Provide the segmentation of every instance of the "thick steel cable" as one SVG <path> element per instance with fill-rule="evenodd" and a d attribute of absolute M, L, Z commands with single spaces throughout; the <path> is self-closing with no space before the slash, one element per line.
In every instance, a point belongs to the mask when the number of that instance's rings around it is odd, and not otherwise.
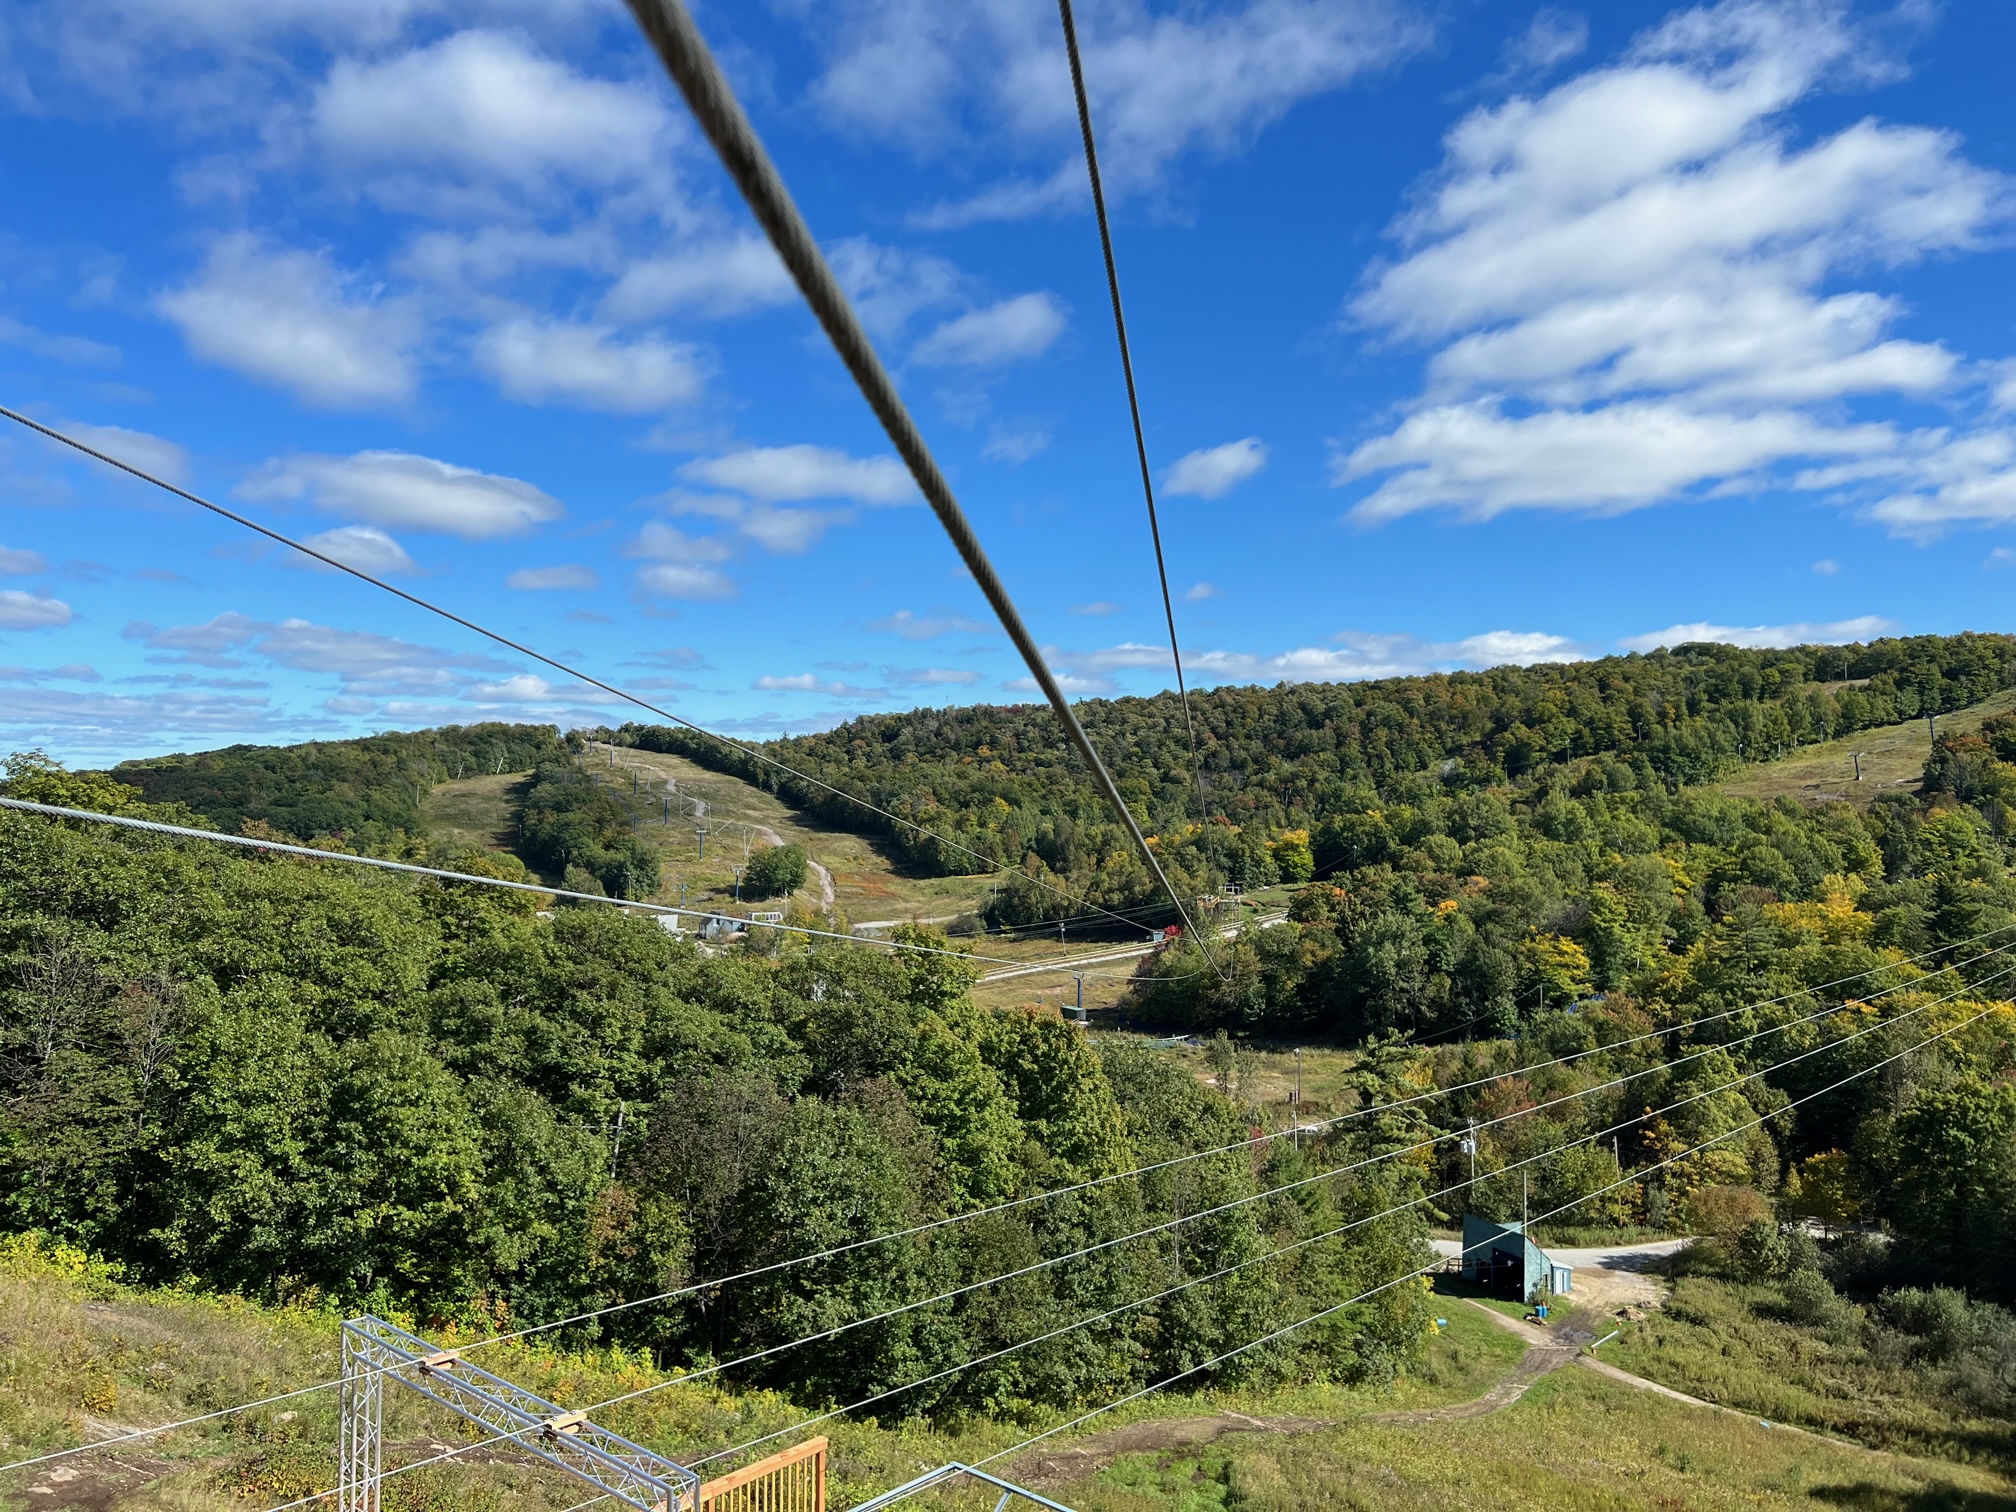
<path fill-rule="evenodd" d="M 1100 792 L 1119 817 L 1148 868 L 1222 980 L 1225 972 L 1190 920 L 1190 914 L 1048 666 L 805 221 L 682 0 L 627 0 L 628 5 L 823 328 L 1079 753 Z"/>
<path fill-rule="evenodd" d="M 1157 509 L 1126 325 L 1117 266 L 1071 0 L 1059 0 L 1059 8 L 1105 269 L 1148 520 L 1190 754 L 1194 782 L 1200 803 L 1200 819 L 1210 819 L 1191 707 L 1181 657 Z"/>
<path fill-rule="evenodd" d="M 1179 1284 L 940 1371 L 708 1455 L 686 1461 L 690 1469 L 735 1455 L 845 1414 L 856 1412 L 909 1390 L 928 1385 L 1043 1342 L 1104 1322 L 1121 1314 L 1342 1235 L 1465 1190 L 1475 1184 L 1465 1180 L 1287 1244 Z M 1578 1145 L 1595 1142 L 1735 1088 L 1918 1015 L 1939 1004 L 1973 991 L 1978 983 L 1849 1034 L 1655 1109 L 1649 1109 L 1605 1128 L 1574 1136 L 1553 1147 L 1491 1171 L 1492 1178 L 1547 1161 Z M 1984 980 L 2016 973 L 2015 966 Z M 592 1414 L 610 1402 L 581 1409 Z"/>
<path fill-rule="evenodd" d="M 1393 1279 L 1147 1387 L 1088 1412 L 975 1462 L 975 1468 L 1023 1451 L 1033 1445 L 1229 1361 L 1402 1284 L 1429 1274 L 1453 1257 L 1438 1257 L 1436 1262 Z M 1872 1065 L 1711 1138 L 1692 1148 L 1559 1206 L 1527 1222 L 1528 1229 L 1606 1193 L 1639 1180 L 1651 1172 L 1672 1167 L 1720 1143 L 1907 1057 L 1997 1011 L 1999 1005 L 1992 1006 Z M 1484 1245 L 1467 1246 L 1454 1259 Z"/>
<path fill-rule="evenodd" d="M 741 743 L 612 684 L 606 682 L 235 511 L 185 489 L 142 468 L 1 404 L 0 416 L 103 463 L 442 618 L 506 648 L 752 758 L 979 862 L 992 871 L 1015 871 L 1016 867 L 989 857 L 858 796 L 793 767 L 755 747 Z M 1090 901 L 1036 878 L 1030 878 L 1042 888 L 1077 904 Z"/>
<path fill-rule="evenodd" d="M 1622 1130 L 1643 1122 L 1649 1118 L 1661 1116 L 1698 1101 L 1730 1091 L 1746 1082 L 1758 1079 L 1784 1067 L 1835 1049 L 1869 1035 L 1882 1031 L 1954 998 L 1964 996 L 1976 990 L 1987 982 L 2016 973 L 2016 965 L 1993 974 L 1979 983 L 1975 983 L 1897 1015 L 1866 1027 L 1842 1038 L 1821 1044 L 1767 1067 L 1745 1074 L 1730 1081 L 1695 1093 L 1657 1110 L 1648 1110 L 1608 1129 L 1585 1135 L 1580 1135 L 1562 1145 L 1503 1168 L 1507 1171 L 1557 1156 L 1561 1151 L 1592 1139 L 1600 1138 L 1609 1133 Z M 1793 1100 L 1781 1108 L 1716 1136 L 1678 1155 L 1637 1170 L 1628 1176 L 1622 1176 L 1617 1180 L 1558 1207 L 1528 1222 L 1524 1227 L 1528 1233 L 1535 1225 L 1605 1193 L 1641 1180 L 1648 1173 L 1672 1166 L 1713 1145 L 1759 1125 L 1768 1119 L 1832 1091 L 1906 1055 L 1912 1053 L 1937 1039 L 1944 1037 L 1996 1010 L 2000 1005 L 1992 1004 L 1979 1013 L 1932 1036 L 1915 1046 L 1863 1069 L 1825 1088 L 1801 1098 Z M 1186 1377 L 1235 1357 L 1272 1340 L 1283 1336 L 1322 1318 L 1391 1288 L 1405 1281 L 1428 1273 L 1445 1262 L 1447 1257 L 1439 1257 L 1431 1265 L 1421 1268 L 1325 1309 L 1281 1330 L 1222 1355 L 1193 1368 L 1120 1399 L 1059 1427 L 1054 1428 L 977 1463 L 984 1464 L 1020 1450 L 1075 1425 L 1143 1396 L 1150 1394 Z M 1440 1192 L 1420 1197 L 1368 1217 L 1356 1220 L 1328 1233 L 1305 1240 L 1276 1252 L 1256 1257 L 1237 1266 L 1227 1268 L 1227 1272 L 1242 1268 L 1246 1265 L 1273 1258 L 1280 1253 L 1287 1253 L 1288 1249 L 1301 1248 L 1320 1239 L 1332 1238 L 1339 1234 L 1384 1218 L 1394 1216 L 1433 1198 L 1460 1190 L 1469 1183 L 1456 1183 Z M 407 1470 L 416 1469 L 454 1459 L 473 1450 L 514 1439 L 529 1430 L 521 1429 L 490 1436 L 445 1452 L 386 1473 L 383 1478 L 388 1479 Z M 658 1383 L 576 1410 L 592 1415 L 612 1406 L 620 1405 L 670 1387 L 687 1383 L 711 1372 L 702 1371 Z M 894 1390 L 905 1390 L 927 1382 L 919 1381 Z M 696 1462 L 703 1463 L 722 1456 L 718 1454 Z M 1205 1278 L 1199 1278 L 1198 1284 L 1207 1279 L 1219 1279 L 1218 1274 Z M 1192 1215 L 1193 1219 L 1209 1216 L 1209 1212 Z M 272 1508 L 267 1512 L 285 1512 L 285 1508 Z M 288 1507 L 303 1505 L 302 1501 L 285 1505 Z M 1058 1332 L 1070 1332 L 1073 1328 L 1067 1327 Z M 1838 1006 L 1828 1011 L 1840 1012 Z M 1096 1319 L 1089 1319 L 1084 1322 L 1099 1321 Z M 1126 1311 L 1125 1307 L 1113 1311 Z M 1467 1251 L 1459 1251 L 1459 1256 Z M 1469 1246 L 1475 1249 L 1482 1246 Z M 1013 1352 L 1009 1351 L 996 1352 L 1000 1353 Z M 1185 1289 L 1179 1287 L 1172 1290 Z M 829 1417 L 836 1414 L 828 1413 Z M 1445 1139 L 1450 1136 L 1440 1136 Z M 894 1394 L 890 1392 L 881 1395 Z"/>
<path fill-rule="evenodd" d="M 662 1381 L 575 1410 L 592 1414 L 648 1396 L 667 1389 L 707 1378 L 734 1367 L 779 1354 L 803 1344 L 826 1340 L 870 1323 L 882 1321 L 1010 1279 L 1029 1274 L 1065 1260 L 1080 1258 L 1134 1238 L 1171 1229 L 1206 1218 L 1310 1184 L 1439 1144 L 1453 1136 L 1442 1134 L 1415 1146 L 1396 1150 L 1307 1178 L 1263 1191 L 1216 1208 L 1206 1209 L 1146 1230 L 1088 1247 L 1084 1250 L 961 1287 L 942 1294 L 851 1322 L 826 1331 Z M 1663 1108 L 1638 1114 L 1614 1126 L 1589 1134 L 1579 1135 L 1556 1148 L 1511 1164 L 1500 1170 L 1517 1169 L 1551 1157 L 1572 1146 L 1635 1126 L 1652 1117 L 1656 1117 L 1729 1090 L 1787 1066 L 1823 1053 L 1893 1026 L 1954 998 L 1968 995 L 1987 983 L 2016 973 L 2016 966 L 2012 966 L 1905 1012 L 1880 1021 L 1839 1039 L 1821 1044 L 1769 1066 L 1742 1075 L 1729 1082 L 1694 1093 Z M 1488 1127 L 1532 1114 L 1566 1101 L 1633 1080 L 1639 1076 L 1665 1070 L 1725 1046 L 1711 1046 L 1682 1060 L 1659 1065 L 1617 1080 L 1529 1108 L 1516 1111 L 1476 1127 Z M 1442 1191 L 1417 1198 L 1366 1218 L 1357 1220 L 1321 1237 L 1331 1237 L 1382 1218 L 1396 1215 L 1422 1203 L 1464 1188 L 1470 1183 L 1455 1183 Z M 526 1429 L 492 1435 L 404 1468 L 411 1469 L 455 1458 L 464 1453 L 515 1438 Z M 1752 1040 L 1841 1011 L 1844 1005 L 1831 1005 L 1819 1013 L 1748 1036 Z M 1639 1177 L 1633 1176 L 1589 1195 L 1594 1196 Z M 1256 1260 L 1272 1257 L 1260 1256 Z"/>
<path fill-rule="evenodd" d="M 558 1328 L 594 1320 L 637 1307 L 670 1301 L 702 1291 L 726 1286 L 741 1281 L 834 1257 L 877 1244 L 915 1236 L 975 1218 L 995 1214 L 1105 1185 L 1112 1182 L 1126 1179 L 1221 1154 L 1254 1148 L 1277 1139 L 1305 1133 L 1319 1133 L 1356 1118 L 1365 1117 L 1380 1112 L 1392 1111 L 1459 1091 L 1471 1089 L 1508 1078 L 1575 1062 L 1592 1055 L 1601 1054 L 1626 1048 L 1690 1028 L 1698 1027 L 1703 1024 L 1721 1021 L 1739 1014 L 1775 1005 L 1806 994 L 1810 992 L 1838 986 L 1889 970 L 1915 963 L 1933 955 L 1987 939 L 1997 934 L 2006 933 L 2015 926 L 2005 926 L 1998 929 L 1983 932 L 1977 936 L 1943 945 L 1896 962 L 1888 963 L 1857 973 L 1793 993 L 1784 994 L 1779 997 L 1754 1003 L 1747 1003 L 1731 1009 L 1697 1019 L 1686 1021 L 1624 1040 L 1578 1052 L 1546 1061 L 1513 1068 L 1467 1082 L 1383 1104 L 1376 1104 L 1342 1114 L 1320 1123 L 1300 1126 L 1265 1134 L 1233 1144 L 1185 1154 L 1103 1177 L 1091 1178 L 1086 1181 L 973 1210 L 939 1219 L 905 1229 L 874 1236 L 833 1247 L 827 1250 L 796 1257 L 726 1276 L 692 1284 L 676 1290 L 616 1304 L 530 1327 L 510 1333 L 495 1336 L 456 1346 L 461 1351 L 465 1353 L 478 1349 L 514 1341 Z M 1786 1028 L 1794 1027 L 1840 1010 L 1843 1005 L 1831 1005 L 1805 1017 L 1750 1035 L 1738 1040 L 1710 1045 L 1680 1060 L 1665 1062 L 1611 1082 L 1599 1084 L 1576 1094 L 1568 1094 L 1544 1104 L 1538 1104 L 1531 1108 L 1521 1109 L 1476 1127 L 1488 1127 L 1552 1107 L 1581 1096 L 1622 1084 L 1641 1076 L 1695 1059 L 1713 1050 L 1749 1042 Z M 1429 1147 L 1443 1136 L 1438 1136 L 1437 1140 L 1425 1141 L 1414 1146 L 1390 1152 L 1386 1155 L 1318 1174 L 1302 1181 L 1277 1188 L 1272 1188 L 1253 1199 L 1244 1199 L 1228 1206 L 1238 1206 L 1247 1201 L 1277 1194 L 1311 1182 L 1325 1179 L 1357 1169 L 1382 1159 L 1388 1159 Z M 86 1452 L 102 1446 L 98 1443 L 77 1446 L 14 1465 L 0 1466 L 1 1474 L 24 1466 Z M 154 821 L 143 821 L 121 820 L 121 816 L 107 816 L 84 811 L 58 811 L 69 817 L 107 821 L 120 821 L 144 828 L 156 827 Z M 1955 969 L 2000 953 L 2011 947 L 2005 946 L 1979 954 L 1965 961 L 1949 964 L 1939 970 Z M 197 1422 L 239 1411 L 247 1410 L 263 1403 L 250 1403 L 242 1406 L 225 1409 L 190 1421 Z M 28 804 L 24 801 L 0 798 L 0 805 L 47 810 L 52 806 Z M 183 1424 L 171 1424 L 155 1429 L 140 1430 L 127 1437 L 137 1438 L 168 1431 Z M 1160 1229 L 1139 1231 L 1095 1248 L 1107 1247 L 1127 1239 L 1165 1230 L 1172 1225 L 1163 1225 Z M 242 837 L 226 837 L 204 831 L 191 831 L 195 837 L 210 839 L 226 839 L 236 843 L 242 843 Z M 1902 983 L 1883 989 L 1870 997 L 1885 996 L 1892 992 L 1904 990 L 1915 983 Z M 1220 1210 L 1192 1214 L 1177 1222 L 1186 1222 L 1214 1215 Z M 318 1386 L 306 1388 L 290 1395 L 298 1395 L 327 1388 L 338 1383 L 330 1382 Z M 330 859 L 355 860 L 360 859 L 335 853 L 316 853 L 309 854 L 328 854 Z M 484 883 L 495 883 L 498 879 L 471 877 L 466 880 Z M 730 1361 L 724 1368 L 746 1362 L 746 1360 Z M 402 863 L 387 863 L 398 869 L 406 869 Z M 915 1306 L 927 1305 L 932 1301 L 945 1299 L 933 1298 Z M 1057 1258 L 1061 1259 L 1080 1258 L 1076 1254 Z M 102 1441 L 108 1443 L 126 1442 L 125 1439 Z M 695 1379 L 694 1375 L 679 1378 L 680 1381 Z M 882 1316 L 874 1318 L 859 1321 L 882 1321 Z M 399 1367 L 380 1367 L 381 1372 Z M 976 1283 L 970 1290 L 989 1283 Z M 281 849 L 301 849 L 282 845 Z M 1011 1278 L 997 1276 L 996 1281 Z M 679 1384 L 678 1380 L 664 1384 Z M 844 1328 L 850 1328 L 857 1325 L 849 1324 Z"/>
<path fill-rule="evenodd" d="M 629 909 L 731 923 L 857 945 L 874 945 L 896 950 L 1006 965 L 1048 967 L 1043 961 L 1026 962 L 892 940 L 780 923 L 756 922 L 742 916 L 716 913 L 688 906 L 608 897 L 535 883 L 518 882 L 422 865 L 194 828 L 122 814 L 109 814 L 0 796 L 0 807 L 58 818 L 87 821 L 178 838 L 193 839 L 446 880 Z M 1129 980 L 1130 973 L 1086 971 L 1084 975 Z M 1142 980 L 1184 980 L 1202 974 L 1195 972 L 1183 976 Z"/>

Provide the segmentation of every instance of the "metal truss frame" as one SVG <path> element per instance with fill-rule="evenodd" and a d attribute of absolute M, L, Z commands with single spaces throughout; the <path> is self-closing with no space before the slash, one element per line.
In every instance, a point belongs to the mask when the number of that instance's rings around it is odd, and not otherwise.
<path fill-rule="evenodd" d="M 586 1485 L 639 1512 L 698 1512 L 700 1478 L 692 1471 L 525 1390 L 381 1319 L 368 1315 L 343 1323 L 343 1367 L 338 1512 L 381 1512 L 383 1392 L 388 1381 L 419 1393 L 486 1431 L 550 1463 Z"/>

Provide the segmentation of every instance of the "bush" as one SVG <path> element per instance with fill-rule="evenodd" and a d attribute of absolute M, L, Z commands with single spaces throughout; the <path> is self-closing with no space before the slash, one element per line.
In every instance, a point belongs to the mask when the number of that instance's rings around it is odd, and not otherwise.
<path fill-rule="evenodd" d="M 1794 1321 L 1811 1326 L 1825 1326 L 1840 1321 L 1844 1314 L 1845 1305 L 1825 1276 L 1816 1269 L 1794 1269 L 1781 1283 L 1787 1313 Z"/>
<path fill-rule="evenodd" d="M 1792 1265 L 1792 1245 L 1787 1235 L 1776 1223 L 1766 1219 L 1756 1219 L 1745 1225 L 1735 1238 L 1736 1255 L 1744 1274 L 1751 1280 L 1760 1281 L 1784 1276 Z"/>
<path fill-rule="evenodd" d="M 1753 1187 L 1744 1185 L 1708 1186 L 1687 1195 L 1684 1208 L 1687 1223 L 1698 1233 L 1731 1240 L 1750 1224 L 1771 1219 L 1771 1208 L 1767 1199 Z"/>
<path fill-rule="evenodd" d="M 755 853 L 749 861 L 743 880 L 745 897 L 764 898 L 786 895 L 805 885 L 809 872 L 808 862 L 804 850 L 794 844 L 766 848 Z"/>

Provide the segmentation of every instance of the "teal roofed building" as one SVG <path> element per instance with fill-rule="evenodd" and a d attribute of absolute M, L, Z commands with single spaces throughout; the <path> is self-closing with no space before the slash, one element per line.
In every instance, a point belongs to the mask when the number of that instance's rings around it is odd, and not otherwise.
<path fill-rule="evenodd" d="M 1501 1224 L 1467 1212 L 1463 1219 L 1462 1275 L 1494 1296 L 1531 1303 L 1539 1300 L 1544 1293 L 1565 1294 L 1571 1289 L 1573 1271 L 1567 1266 L 1554 1264 L 1545 1252 L 1527 1237 L 1520 1224 Z"/>

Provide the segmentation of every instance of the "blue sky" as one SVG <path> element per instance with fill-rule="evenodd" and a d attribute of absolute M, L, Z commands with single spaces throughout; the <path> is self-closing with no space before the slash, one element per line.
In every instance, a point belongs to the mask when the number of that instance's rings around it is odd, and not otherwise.
<path fill-rule="evenodd" d="M 1080 17 L 1185 654 L 1198 682 L 1335 679 L 1607 653 L 1695 637 L 1763 644 L 2006 627 L 2016 554 L 2016 297 L 2009 238 L 2016 137 L 2004 76 L 2016 15 L 1991 5 L 1538 6 L 1470 0 L 1083 0 Z M 1029 697 L 1020 667 L 620 7 L 599 0 L 19 0 L 0 21 L 0 398 L 714 727 L 750 737 L 826 726 L 863 710 Z M 1055 9 L 1044 0 L 716 0 L 698 13 L 1028 618 L 1077 692 L 1151 692 L 1171 676 Z M 0 437 L 0 741 L 86 760 L 495 717 L 595 723 L 627 712 L 439 621 L 15 431 Z"/>

